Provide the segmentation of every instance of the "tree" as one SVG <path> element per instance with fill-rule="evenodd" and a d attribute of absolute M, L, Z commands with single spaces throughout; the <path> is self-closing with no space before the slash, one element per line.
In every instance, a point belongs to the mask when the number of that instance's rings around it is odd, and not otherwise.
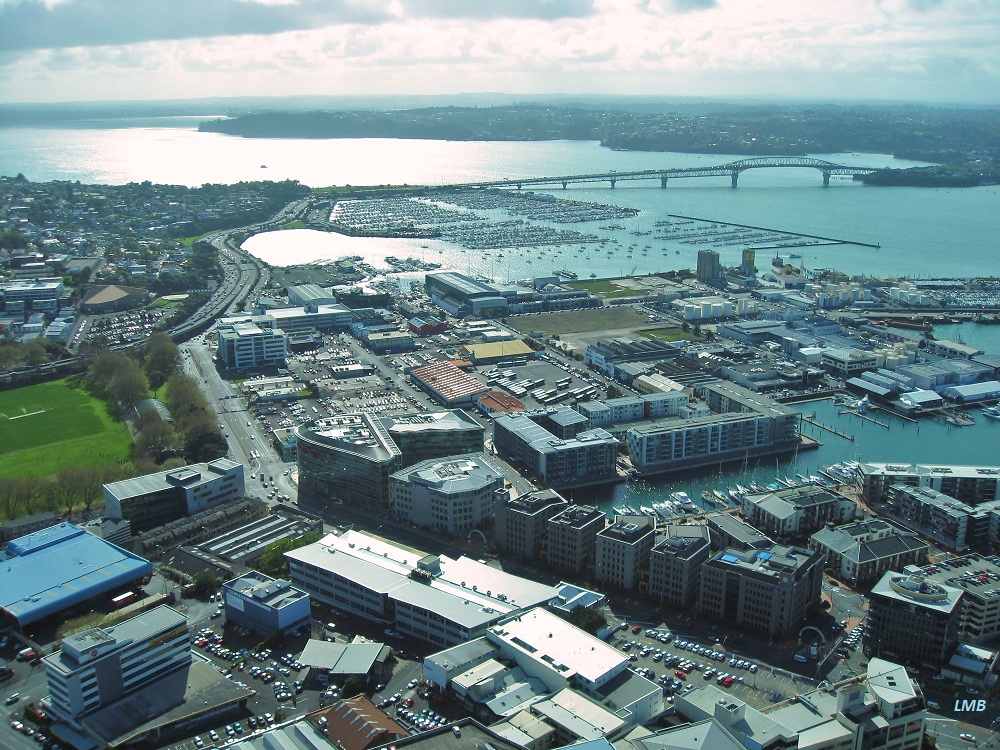
<path fill-rule="evenodd" d="M 357 675 L 350 675 L 345 680 L 341 694 L 343 698 L 351 698 L 365 692 L 367 685 L 364 677 Z"/>
<path fill-rule="evenodd" d="M 182 450 L 182 445 L 174 428 L 167 422 L 158 418 L 145 420 L 142 427 L 136 435 L 133 450 L 136 456 L 161 464 L 168 458 L 180 454 Z"/>
<path fill-rule="evenodd" d="M 264 552 L 253 564 L 253 568 L 273 578 L 287 578 L 289 574 L 289 568 L 287 559 L 283 554 L 315 542 L 323 537 L 319 532 L 310 532 L 299 537 L 280 540 L 269 545 Z"/>
<path fill-rule="evenodd" d="M 197 574 L 193 581 L 194 591 L 195 597 L 206 597 L 219 589 L 221 583 L 213 572 L 206 570 Z"/>
<path fill-rule="evenodd" d="M 177 369 L 177 360 L 179 356 L 179 348 L 166 333 L 152 333 L 144 348 L 143 366 L 151 387 L 155 390 L 160 388 Z"/>
<path fill-rule="evenodd" d="M 133 360 L 126 358 L 122 365 L 115 373 L 108 385 L 109 395 L 124 409 L 131 407 L 150 396 L 149 387 L 149 382 L 137 363 Z"/>

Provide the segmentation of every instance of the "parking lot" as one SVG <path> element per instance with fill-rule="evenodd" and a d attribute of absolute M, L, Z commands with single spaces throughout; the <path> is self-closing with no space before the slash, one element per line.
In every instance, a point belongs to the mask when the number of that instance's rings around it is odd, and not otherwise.
<path fill-rule="evenodd" d="M 611 642 L 628 655 L 631 669 L 663 686 L 667 703 L 672 703 L 674 695 L 688 691 L 713 680 L 718 686 L 732 691 L 749 704 L 759 708 L 784 699 L 805 689 L 812 684 L 801 677 L 734 653 L 719 643 L 707 644 L 673 634 L 665 628 L 648 628 L 632 624 L 611 638 Z"/>

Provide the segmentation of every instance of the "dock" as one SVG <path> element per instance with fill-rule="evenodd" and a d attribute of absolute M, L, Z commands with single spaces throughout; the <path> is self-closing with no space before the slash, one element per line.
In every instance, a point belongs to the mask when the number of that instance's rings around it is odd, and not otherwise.
<path fill-rule="evenodd" d="M 826 431 L 841 437 L 850 441 L 855 441 L 855 436 L 845 433 L 834 428 L 819 422 L 810 417 L 802 416 L 801 420 Z"/>
<path fill-rule="evenodd" d="M 890 428 L 890 424 L 881 422 L 873 417 L 852 409 L 840 410 L 839 415 L 846 415 L 850 414 L 877 425 L 888 429 Z"/>

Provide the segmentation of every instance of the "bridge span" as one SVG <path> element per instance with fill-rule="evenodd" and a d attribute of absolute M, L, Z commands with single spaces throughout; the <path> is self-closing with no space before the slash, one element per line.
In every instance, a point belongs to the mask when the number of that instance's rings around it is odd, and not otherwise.
<path fill-rule="evenodd" d="M 669 179 L 699 177 L 730 176 L 732 188 L 737 187 L 739 175 L 746 170 L 764 168 L 811 168 L 822 172 L 823 185 L 828 187 L 831 175 L 866 175 L 875 172 L 879 168 L 847 166 L 809 157 L 787 156 L 746 158 L 726 164 L 708 167 L 697 167 L 670 169 L 655 169 L 634 171 L 502 180 L 461 184 L 452 187 L 475 188 L 494 188 L 561 185 L 565 189 L 569 184 L 592 183 L 609 183 L 613 189 L 618 181 L 645 180 L 659 179 L 661 188 L 666 188 Z"/>

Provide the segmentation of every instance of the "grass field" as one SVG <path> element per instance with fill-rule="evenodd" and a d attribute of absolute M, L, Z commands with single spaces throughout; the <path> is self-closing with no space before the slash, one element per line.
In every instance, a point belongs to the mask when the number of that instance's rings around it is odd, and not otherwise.
<path fill-rule="evenodd" d="M 552 335 L 633 328 L 645 324 L 647 320 L 645 315 L 638 313 L 628 305 L 587 310 L 572 310 L 543 313 L 535 315 L 508 318 L 508 324 L 521 333 L 528 333 L 532 331 L 539 331 Z"/>
<path fill-rule="evenodd" d="M 586 281 L 581 281 L 565 282 L 563 286 L 575 289 L 588 291 L 593 294 L 604 298 L 641 297 L 644 293 L 634 289 L 622 286 L 607 280 L 598 280 Z"/>
<path fill-rule="evenodd" d="M 671 342 L 681 340 L 694 340 L 700 337 L 690 332 L 685 332 L 681 328 L 674 326 L 667 326 L 653 329 L 647 329 L 637 332 L 642 336 L 665 342 Z"/>
<path fill-rule="evenodd" d="M 98 465 L 129 458 L 132 437 L 124 423 L 114 421 L 107 413 L 104 403 L 91 397 L 83 389 L 74 387 L 66 379 L 0 392 L 0 424 L 4 438 L 0 443 L 0 478 L 31 474 L 53 475 L 65 468 Z"/>

